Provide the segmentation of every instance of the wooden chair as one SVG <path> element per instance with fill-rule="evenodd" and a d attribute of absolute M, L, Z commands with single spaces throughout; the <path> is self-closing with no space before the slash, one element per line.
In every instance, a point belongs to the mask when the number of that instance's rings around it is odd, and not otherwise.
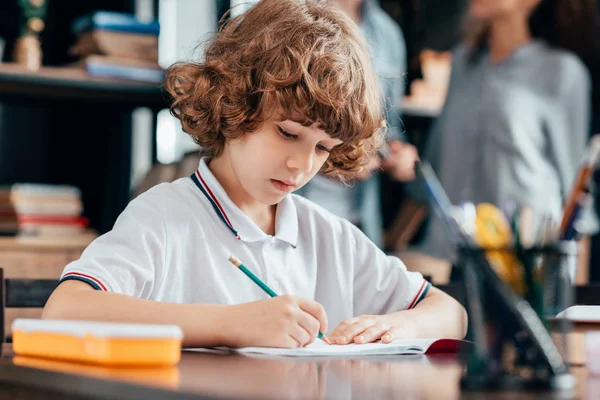
<path fill-rule="evenodd" d="M 425 219 L 427 215 L 427 208 L 422 204 L 410 199 L 405 199 L 398 210 L 398 211 L 390 229 L 385 234 L 385 247 L 394 251 L 400 251 L 408 249 L 409 244 Z"/>
<path fill-rule="evenodd" d="M 6 317 L 5 312 L 6 308 L 43 308 L 52 293 L 58 284 L 58 280 L 46 279 L 4 279 L 4 271 L 0 267 L 0 331 L 1 339 L 0 343 L 4 343 L 8 339 L 10 342 L 10 336 L 5 338 L 5 327 Z"/>

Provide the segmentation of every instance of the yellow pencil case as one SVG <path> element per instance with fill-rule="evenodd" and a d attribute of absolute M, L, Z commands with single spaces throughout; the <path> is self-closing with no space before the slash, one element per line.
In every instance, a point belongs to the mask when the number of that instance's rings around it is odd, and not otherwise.
<path fill-rule="evenodd" d="M 173 325 L 159 325 L 52 320 L 28 319 L 16 319 L 12 325 L 13 350 L 16 355 L 39 357 L 105 365 L 154 366 L 174 365 L 179 362 L 181 355 L 181 345 L 183 334 L 180 327 Z"/>
<path fill-rule="evenodd" d="M 179 381 L 179 369 L 176 365 L 162 366 L 120 366 L 92 364 L 28 356 L 14 356 L 11 362 L 15 365 L 38 369 L 42 369 L 57 372 L 61 372 L 69 374 L 80 375 L 113 380 L 129 381 L 130 382 L 170 388 L 177 388 Z"/>

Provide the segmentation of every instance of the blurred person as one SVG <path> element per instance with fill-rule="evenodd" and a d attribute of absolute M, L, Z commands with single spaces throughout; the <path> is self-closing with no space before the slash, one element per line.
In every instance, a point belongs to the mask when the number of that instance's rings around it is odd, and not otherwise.
<path fill-rule="evenodd" d="M 469 11 L 472 29 L 464 42 L 455 49 L 448 93 L 443 111 L 433 126 L 424 156 L 431 163 L 452 203 L 471 202 L 477 203 L 488 202 L 502 208 L 511 202 L 519 206 L 530 206 L 539 214 L 547 214 L 559 221 L 565 200 L 570 191 L 590 134 L 590 77 L 584 62 L 594 56 L 593 39 L 597 16 L 594 0 L 471 0 Z M 454 253 L 442 220 L 432 213 L 431 220 L 419 250 L 429 255 L 452 261 Z M 421 181 L 409 184 L 409 191 L 414 198 L 425 204 L 427 200 Z M 597 230 L 596 217 L 591 215 L 583 229 L 589 233 Z"/>
<path fill-rule="evenodd" d="M 388 151 L 385 157 L 373 158 L 366 168 L 357 176 L 355 181 L 346 184 L 323 175 L 318 175 L 297 193 L 313 201 L 339 216 L 348 220 L 358 226 L 379 247 L 383 247 L 383 223 L 380 196 L 380 183 L 377 171 L 383 168 L 394 180 L 405 181 L 414 179 L 414 164 L 418 159 L 417 149 L 413 145 L 406 143 L 399 115 L 400 103 L 405 91 L 406 49 L 404 38 L 400 27 L 380 7 L 375 0 L 329 0 L 329 3 L 345 12 L 360 28 L 368 44 L 372 62 L 378 75 L 386 101 L 386 108 Z"/>

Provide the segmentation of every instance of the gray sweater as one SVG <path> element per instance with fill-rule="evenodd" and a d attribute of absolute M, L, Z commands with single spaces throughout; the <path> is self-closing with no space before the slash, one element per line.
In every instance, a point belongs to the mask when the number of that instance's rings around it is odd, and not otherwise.
<path fill-rule="evenodd" d="M 468 49 L 461 45 L 454 53 L 450 85 L 444 110 L 432 129 L 424 157 L 432 164 L 452 203 L 457 204 L 468 201 L 476 203 L 489 202 L 501 207 L 511 201 L 520 206 L 530 205 L 537 212 L 551 215 L 558 220 L 566 197 L 570 191 L 589 137 L 590 105 L 590 78 L 586 68 L 577 57 L 567 52 L 551 48 L 542 41 L 534 41 L 522 47 L 501 63 L 491 64 L 486 52 L 474 61 L 470 61 Z M 444 227 L 437 216 L 433 216 L 421 250 L 438 257 L 453 258 L 453 252 Z M 411 191 L 418 200 L 426 201 L 419 181 L 411 184 Z M 595 216 L 589 215 L 586 230 L 592 232 L 596 230 Z"/>

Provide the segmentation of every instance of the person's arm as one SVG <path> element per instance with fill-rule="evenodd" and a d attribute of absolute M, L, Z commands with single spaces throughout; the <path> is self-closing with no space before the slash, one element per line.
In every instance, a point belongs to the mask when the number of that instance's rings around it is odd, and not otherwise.
<path fill-rule="evenodd" d="M 589 74 L 585 66 L 574 57 L 564 58 L 560 71 L 557 81 L 561 88 L 557 93 L 557 104 L 562 105 L 549 118 L 545 126 L 550 159 L 554 166 L 560 180 L 563 205 L 569 197 L 576 175 L 581 164 L 590 135 L 591 83 Z M 578 230 L 584 234 L 592 234 L 598 231 L 598 220 L 592 206 L 584 211 L 584 216 L 578 225 Z"/>
<path fill-rule="evenodd" d="M 226 306 L 209 304 L 180 304 L 162 303 L 114 293 L 99 291 L 94 289 L 86 283 L 78 281 L 67 281 L 60 284 L 50 297 L 43 311 L 42 318 L 47 319 L 72 320 L 84 320 L 114 322 L 158 324 L 172 324 L 180 326 L 184 333 L 184 346 L 215 346 L 225 344 L 224 334 L 226 330 L 222 316 L 225 311 Z"/>
<path fill-rule="evenodd" d="M 468 320 L 466 311 L 455 299 L 434 287 L 430 287 L 428 293 L 418 304 L 415 308 L 382 315 L 362 315 L 342 321 L 328 337 L 335 344 L 362 343 L 369 343 L 381 339 L 385 344 L 398 339 L 423 338 L 444 338 L 463 339 L 467 333 Z"/>
<path fill-rule="evenodd" d="M 430 285 L 419 273 L 407 271 L 405 265 L 396 257 L 386 255 L 354 227 L 349 227 L 351 233 L 356 239 L 356 260 L 354 286 L 355 317 L 343 321 L 328 335 L 331 341 L 340 344 L 346 344 L 351 342 L 364 343 L 381 339 L 385 342 L 403 338 L 450 338 L 463 339 L 466 333 L 467 323 L 466 310 L 455 299 Z"/>
<path fill-rule="evenodd" d="M 311 300 L 290 296 L 282 296 L 236 305 L 200 304 L 180 304 L 160 302 L 96 290 L 84 282 L 76 281 L 67 281 L 60 284 L 47 302 L 42 315 L 42 319 L 72 320 L 156 324 L 171 324 L 179 326 L 184 334 L 183 347 L 205 347 L 222 346 L 237 347 L 256 346 L 279 347 L 301 347 L 316 340 L 319 330 L 327 332 L 327 318 L 321 305 Z"/>
<path fill-rule="evenodd" d="M 430 287 L 426 296 L 419 302 L 415 308 L 385 315 L 384 319 L 391 329 L 382 334 L 384 341 L 390 341 L 399 338 L 409 337 L 432 338 L 450 338 L 461 339 L 465 337 L 467 329 L 468 321 L 466 310 L 453 298 L 435 287 Z M 377 336 L 377 331 L 372 333 Z M 387 339 L 385 335 L 391 335 Z"/>
<path fill-rule="evenodd" d="M 392 178 L 398 181 L 408 181 L 414 179 L 414 165 L 418 158 L 418 152 L 415 146 L 409 142 L 404 125 L 401 118 L 401 104 L 406 91 L 406 71 L 407 67 L 406 56 L 406 47 L 404 37 L 399 27 L 395 27 L 388 32 L 387 36 L 397 38 L 389 41 L 387 54 L 394 61 L 386 69 L 393 76 L 382 77 L 382 84 L 385 89 L 386 117 L 388 128 L 386 138 L 387 146 L 381 166 Z"/>
<path fill-rule="evenodd" d="M 407 68 L 406 53 L 406 46 L 404 37 L 399 27 L 394 33 L 397 38 L 391 41 L 390 55 L 393 55 L 394 63 L 393 67 L 395 67 L 394 76 L 385 78 L 389 83 L 389 93 L 386 93 L 386 117 L 389 129 L 387 137 L 388 140 L 406 142 L 407 138 L 401 118 L 401 108 L 402 100 L 406 92 L 406 72 Z"/>

